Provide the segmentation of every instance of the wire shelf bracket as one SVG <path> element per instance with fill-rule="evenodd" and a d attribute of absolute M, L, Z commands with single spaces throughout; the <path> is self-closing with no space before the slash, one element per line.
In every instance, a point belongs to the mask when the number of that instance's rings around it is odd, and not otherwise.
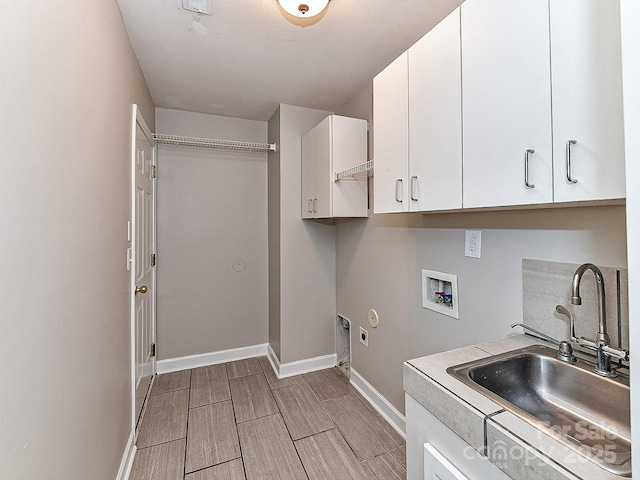
<path fill-rule="evenodd" d="M 334 178 L 334 182 L 337 182 L 344 178 L 353 177 L 359 174 L 372 171 L 374 167 L 374 160 L 370 160 L 370 161 L 360 164 L 345 170 L 339 172 L 335 172 Z"/>
<path fill-rule="evenodd" d="M 160 144 L 165 144 L 206 148 L 214 148 L 218 149 L 239 151 L 260 153 L 261 152 L 269 152 L 276 151 L 276 144 L 266 144 L 249 142 L 190 137 L 172 135 L 158 134 L 153 135 L 156 142 Z"/>

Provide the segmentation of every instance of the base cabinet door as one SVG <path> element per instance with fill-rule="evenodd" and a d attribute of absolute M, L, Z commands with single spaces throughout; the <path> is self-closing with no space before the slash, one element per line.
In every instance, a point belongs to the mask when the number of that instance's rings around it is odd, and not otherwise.
<path fill-rule="evenodd" d="M 509 480 L 509 476 L 499 469 L 484 456 L 480 454 L 413 398 L 405 392 L 407 467 L 407 480 L 447 480 L 451 478 L 458 480 Z M 425 455 L 425 444 L 431 445 L 429 450 L 438 452 L 436 456 L 438 461 L 444 465 L 436 465 L 429 456 Z M 446 476 L 447 469 L 449 474 L 454 476 Z"/>

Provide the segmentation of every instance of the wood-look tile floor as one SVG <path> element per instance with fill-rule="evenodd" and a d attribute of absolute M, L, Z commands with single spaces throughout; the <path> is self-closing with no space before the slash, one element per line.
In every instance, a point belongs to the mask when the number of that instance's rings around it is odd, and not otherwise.
<path fill-rule="evenodd" d="M 402 480 L 406 478 L 405 443 L 401 436 L 359 395 L 339 369 L 335 368 L 278 380 L 265 356 L 218 365 L 160 375 L 155 379 L 138 434 L 137 451 L 130 480 L 359 480 Z"/>

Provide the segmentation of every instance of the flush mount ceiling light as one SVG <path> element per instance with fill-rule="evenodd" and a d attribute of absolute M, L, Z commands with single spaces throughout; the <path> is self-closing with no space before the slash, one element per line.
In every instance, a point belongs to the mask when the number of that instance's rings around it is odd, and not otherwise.
<path fill-rule="evenodd" d="M 278 0 L 278 2 L 283 9 L 284 10 L 291 15 L 301 18 L 308 18 L 313 17 L 323 12 L 329 3 L 329 0 Z"/>
<path fill-rule="evenodd" d="M 186 10 L 192 11 L 201 14 L 212 15 L 212 0 L 182 0 L 182 8 Z"/>

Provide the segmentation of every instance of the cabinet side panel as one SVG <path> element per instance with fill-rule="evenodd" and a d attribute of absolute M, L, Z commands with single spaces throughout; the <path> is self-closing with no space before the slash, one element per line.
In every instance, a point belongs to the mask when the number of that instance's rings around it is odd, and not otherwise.
<path fill-rule="evenodd" d="M 344 178 L 337 182 L 333 181 L 334 172 L 342 171 L 363 163 L 367 162 L 367 120 L 356 119 L 345 117 L 333 116 L 332 152 L 329 184 L 333 186 L 333 217 L 364 217 L 368 216 L 367 201 L 367 174 L 363 173 L 353 177 Z"/>

